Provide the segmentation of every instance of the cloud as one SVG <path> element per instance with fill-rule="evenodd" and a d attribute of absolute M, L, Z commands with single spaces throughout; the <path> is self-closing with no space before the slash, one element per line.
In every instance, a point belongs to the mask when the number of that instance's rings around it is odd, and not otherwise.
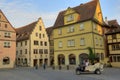
<path fill-rule="evenodd" d="M 57 11 L 55 12 L 47 12 L 39 11 L 35 11 L 33 6 L 35 5 L 31 5 L 33 4 L 27 1 L 29 0 L 23 0 L 27 2 L 23 2 L 22 0 L 14 0 L 10 2 L 3 0 L 1 0 L 0 7 L 0 8 L 6 16 L 11 23 L 15 28 L 23 26 L 37 20 L 39 17 L 42 17 L 44 23 L 46 27 L 52 26 L 54 23 L 56 19 L 58 11 L 57 13 Z"/>

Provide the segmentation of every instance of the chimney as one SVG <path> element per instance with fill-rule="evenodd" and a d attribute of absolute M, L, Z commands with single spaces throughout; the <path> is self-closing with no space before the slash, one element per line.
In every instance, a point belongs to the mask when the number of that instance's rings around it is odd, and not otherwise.
<path fill-rule="evenodd" d="M 108 21 L 106 16 L 105 18 L 105 22 L 108 26 Z"/>

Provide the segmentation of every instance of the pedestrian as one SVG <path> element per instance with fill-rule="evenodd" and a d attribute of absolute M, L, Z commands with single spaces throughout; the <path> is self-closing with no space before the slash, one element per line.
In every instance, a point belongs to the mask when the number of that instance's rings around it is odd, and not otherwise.
<path fill-rule="evenodd" d="M 35 68 L 36 69 L 38 69 L 38 65 L 36 63 Z"/>
<path fill-rule="evenodd" d="M 43 67 L 44 71 L 46 68 L 46 64 L 44 62 Z"/>

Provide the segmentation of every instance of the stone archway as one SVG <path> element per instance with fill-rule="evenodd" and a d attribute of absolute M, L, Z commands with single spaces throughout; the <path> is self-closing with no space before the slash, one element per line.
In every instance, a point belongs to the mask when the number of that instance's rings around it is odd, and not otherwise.
<path fill-rule="evenodd" d="M 69 57 L 69 64 L 71 65 L 75 65 L 76 63 L 76 58 L 74 54 L 70 54 Z"/>
<path fill-rule="evenodd" d="M 4 57 L 3 60 L 3 64 L 10 64 L 10 58 L 8 57 Z"/>
<path fill-rule="evenodd" d="M 65 65 L 65 56 L 63 54 L 59 54 L 58 57 L 58 65 Z"/>
<path fill-rule="evenodd" d="M 79 60 L 80 64 L 82 64 L 84 60 L 88 59 L 88 54 L 84 53 L 83 53 L 79 55 Z"/>

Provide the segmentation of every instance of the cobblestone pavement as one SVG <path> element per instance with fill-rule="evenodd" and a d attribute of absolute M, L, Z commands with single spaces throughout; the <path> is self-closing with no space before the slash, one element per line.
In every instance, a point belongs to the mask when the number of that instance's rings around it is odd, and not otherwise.
<path fill-rule="evenodd" d="M 41 68 L 37 69 L 37 70 L 33 68 L 17 68 L 13 69 L 0 69 L 0 80 L 120 80 L 120 69 L 118 68 L 105 68 L 102 74 L 101 75 L 91 74 L 86 74 L 76 75 L 74 70 L 53 70 L 49 68 L 48 68 L 45 70 L 44 70 Z"/>

